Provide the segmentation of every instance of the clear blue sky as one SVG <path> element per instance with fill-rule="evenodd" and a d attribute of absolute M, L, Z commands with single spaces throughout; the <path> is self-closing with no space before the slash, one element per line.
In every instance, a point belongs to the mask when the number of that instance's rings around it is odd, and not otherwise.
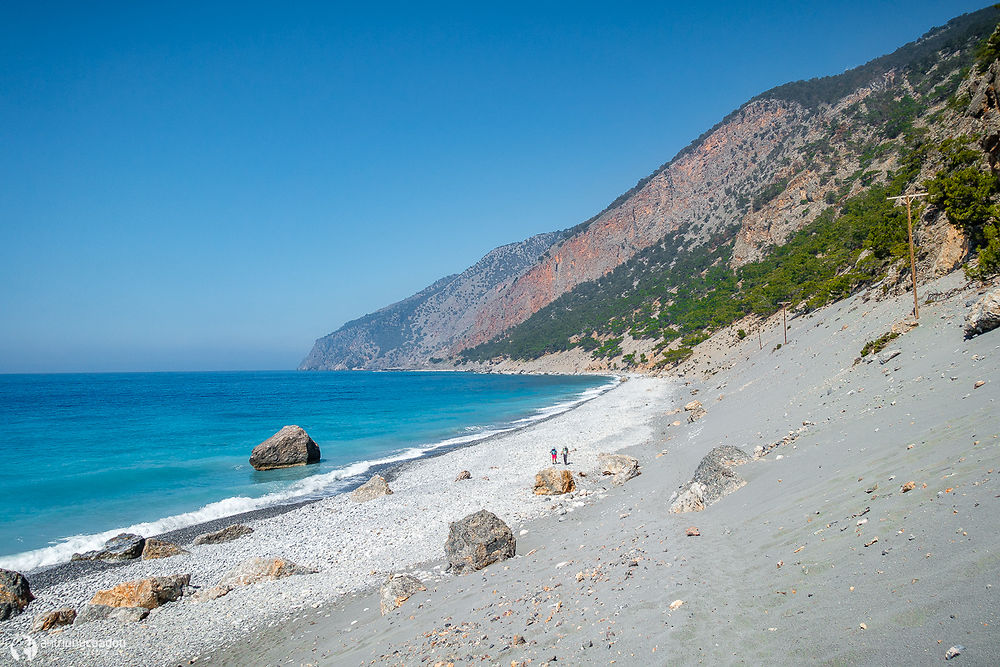
<path fill-rule="evenodd" d="M 900 46 L 954 16 L 986 5 L 981 2 L 946 1 L 868 2 L 496 3 L 337 4 L 333 3 L 4 3 L 0 11 L 0 372 L 294 368 L 316 339 L 351 319 L 404 297 L 446 274 L 460 271 L 495 246 L 586 220 L 745 100 L 781 82 L 841 72 Z"/>

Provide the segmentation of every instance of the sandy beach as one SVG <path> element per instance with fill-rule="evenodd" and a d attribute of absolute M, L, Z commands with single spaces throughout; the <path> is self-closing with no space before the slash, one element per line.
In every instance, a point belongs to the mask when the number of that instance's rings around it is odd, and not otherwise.
<path fill-rule="evenodd" d="M 858 361 L 862 347 L 907 318 L 909 294 L 878 301 L 867 292 L 788 322 L 788 343 L 782 338 L 780 315 L 763 323 L 743 339 L 726 330 L 704 344 L 677 377 L 636 377 L 567 412 L 523 429 L 404 466 L 388 477 L 393 494 L 360 504 L 343 495 L 246 521 L 255 533 L 227 544 L 191 546 L 194 531 L 172 536 L 192 554 L 109 567 L 69 578 L 51 577 L 26 613 L 3 625 L 4 639 L 27 631 L 35 615 L 64 606 L 80 606 L 101 588 L 154 575 L 191 574 L 192 590 L 212 588 L 229 569 L 252 557 L 283 557 L 317 572 L 240 587 L 216 600 L 198 602 L 190 595 L 156 609 L 142 622 L 97 621 L 35 636 L 39 664 L 405 665 L 428 664 L 653 664 L 808 663 L 841 664 L 938 663 L 954 645 L 963 664 L 996 664 L 1000 659 L 997 588 L 1000 427 L 996 406 L 1000 331 L 964 340 L 961 322 L 980 291 L 955 274 L 922 287 L 921 319 L 880 353 Z M 450 523 L 484 507 L 505 520 L 518 540 L 515 557 L 466 576 L 446 573 L 443 547 Z M 670 505 L 707 452 L 720 444 L 767 452 L 736 470 L 747 484 L 699 513 L 672 514 Z M 547 451 L 566 445 L 578 484 L 576 494 L 533 496 L 534 473 L 549 465 Z M 385 617 L 379 611 L 378 586 L 395 572 L 410 572 L 427 586 Z M 617 487 L 597 473 L 597 453 L 622 451 L 639 459 L 641 475 Z M 707 414 L 691 422 L 680 407 L 699 399 Z M 472 479 L 454 481 L 463 469 Z"/>

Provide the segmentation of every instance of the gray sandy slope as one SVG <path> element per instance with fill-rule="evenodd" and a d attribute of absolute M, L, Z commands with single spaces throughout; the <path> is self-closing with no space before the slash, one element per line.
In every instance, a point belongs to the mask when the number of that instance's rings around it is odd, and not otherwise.
<path fill-rule="evenodd" d="M 197 664 L 344 665 L 369 664 L 627 664 L 938 664 L 952 645 L 965 646 L 955 664 L 1000 664 L 1000 534 L 1000 418 L 997 404 L 1000 330 L 965 341 L 960 324 L 975 290 L 967 287 L 922 308 L 919 326 L 888 345 L 902 353 L 887 363 L 853 363 L 864 343 L 886 332 L 908 312 L 910 295 L 878 303 L 859 295 L 805 317 L 790 320 L 789 343 L 773 351 L 779 331 L 770 330 L 770 343 L 759 352 L 756 337 L 734 344 L 721 371 L 683 386 L 680 403 L 696 392 L 709 414 L 690 425 L 665 404 L 656 442 L 629 450 L 642 463 L 642 475 L 571 513 L 534 520 L 518 540 L 517 557 L 474 574 L 435 580 L 389 616 L 381 617 L 376 593 L 351 597 L 313 617 L 303 616 L 269 629 L 247 644 L 201 657 Z M 670 498 L 711 448 L 726 443 L 750 450 L 780 441 L 808 421 L 798 438 L 737 469 L 749 484 L 700 513 L 669 514 Z M 963 285 L 955 274 L 922 289 L 943 293 Z M 701 537 L 684 536 L 690 525 L 698 526 Z M 913 491 L 900 491 L 908 480 L 916 482 Z"/>

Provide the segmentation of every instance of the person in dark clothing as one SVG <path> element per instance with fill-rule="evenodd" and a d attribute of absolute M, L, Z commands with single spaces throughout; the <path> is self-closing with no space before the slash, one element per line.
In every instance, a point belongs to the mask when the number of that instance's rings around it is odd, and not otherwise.
<path fill-rule="evenodd" d="M 568 454 L 569 452 L 568 447 L 564 446 L 562 450 L 562 456 L 564 465 L 568 465 Z"/>

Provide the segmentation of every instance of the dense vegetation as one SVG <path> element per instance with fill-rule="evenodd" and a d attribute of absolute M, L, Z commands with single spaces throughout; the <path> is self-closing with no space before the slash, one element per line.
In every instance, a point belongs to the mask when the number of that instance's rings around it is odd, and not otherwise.
<path fill-rule="evenodd" d="M 1000 272 L 1000 208 L 994 201 L 1000 188 L 996 175 L 981 167 L 982 154 L 970 147 L 971 140 L 965 136 L 943 141 L 940 150 L 943 160 L 943 167 L 935 176 L 924 184 L 930 202 L 945 213 L 951 223 L 963 229 L 978 252 L 979 258 L 978 268 L 967 270 L 971 277 L 982 278 Z"/>
<path fill-rule="evenodd" d="M 859 88 L 868 86 L 892 70 L 922 74 L 928 72 L 939 61 L 939 53 L 960 52 L 965 64 L 971 64 L 976 52 L 969 47 L 978 44 L 990 36 L 1000 19 L 1000 10 L 996 5 L 954 18 L 943 27 L 932 29 L 918 40 L 910 43 L 892 53 L 875 59 L 863 65 L 838 75 L 815 78 L 805 81 L 790 82 L 761 94 L 758 98 L 782 99 L 797 102 L 809 108 L 814 108 L 821 104 L 832 104 Z"/>
<path fill-rule="evenodd" d="M 888 264 L 906 255 L 906 223 L 904 210 L 885 198 L 900 194 L 915 179 L 928 148 L 922 145 L 910 148 L 902 158 L 900 169 L 883 185 L 876 185 L 824 212 L 762 260 L 733 270 L 728 267 L 733 229 L 695 248 L 684 248 L 681 235 L 675 233 L 597 281 L 580 285 L 502 336 L 464 352 L 465 360 L 484 360 L 503 355 L 522 360 L 576 347 L 590 350 L 596 359 L 621 355 L 622 334 L 659 340 L 658 352 L 680 337 L 680 347 L 666 351 L 660 361 L 670 363 L 683 359 L 694 345 L 707 337 L 706 332 L 725 326 L 748 314 L 770 315 L 785 301 L 803 305 L 806 310 L 817 308 L 883 276 Z"/>

